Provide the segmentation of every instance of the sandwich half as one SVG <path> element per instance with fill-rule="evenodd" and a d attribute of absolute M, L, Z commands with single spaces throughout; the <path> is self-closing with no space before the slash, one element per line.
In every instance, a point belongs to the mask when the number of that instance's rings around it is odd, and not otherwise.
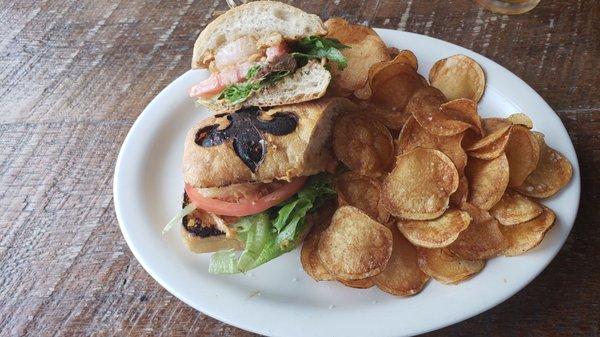
<path fill-rule="evenodd" d="M 340 50 L 347 47 L 335 40 L 323 37 L 326 33 L 325 26 L 318 16 L 306 13 L 299 9 L 283 3 L 272 1 L 254 1 L 233 8 L 212 21 L 200 34 L 194 46 L 192 68 L 207 68 L 211 73 L 210 77 L 195 85 L 189 91 L 190 96 L 201 104 L 216 112 L 229 112 L 251 106 L 266 107 L 298 103 L 319 98 L 324 95 L 331 79 L 328 62 L 334 62 L 337 67 L 344 68 L 347 62 Z"/>
<path fill-rule="evenodd" d="M 204 120 L 189 131 L 185 143 L 183 162 L 183 173 L 185 184 L 183 209 L 178 218 L 185 243 L 190 250 L 197 253 L 216 252 L 212 257 L 209 269 L 211 273 L 233 273 L 247 271 L 295 248 L 302 240 L 314 221 L 321 221 L 329 214 L 335 193 L 331 186 L 328 173 L 335 170 L 337 163 L 331 151 L 331 136 L 333 123 L 338 114 L 355 110 L 355 105 L 345 98 L 328 98 L 298 104 L 281 106 L 265 110 L 255 107 L 244 108 L 230 114 L 220 115 Z"/>

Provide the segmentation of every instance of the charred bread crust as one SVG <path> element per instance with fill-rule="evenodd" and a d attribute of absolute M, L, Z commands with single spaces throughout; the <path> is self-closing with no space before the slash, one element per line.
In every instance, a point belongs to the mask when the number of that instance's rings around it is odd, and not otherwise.
<path fill-rule="evenodd" d="M 191 235 L 198 236 L 204 238 L 208 237 L 221 235 L 225 235 L 225 233 L 213 226 L 202 226 L 201 224 L 197 224 L 192 226 L 190 221 L 191 219 L 191 214 L 187 214 L 182 220 L 182 224 L 185 230 Z M 184 192 L 184 196 L 182 206 L 184 209 L 190 202 L 189 198 L 186 192 Z"/>
<path fill-rule="evenodd" d="M 296 115 L 298 119 L 298 124 L 294 131 L 284 135 L 263 134 L 263 140 L 266 148 L 263 159 L 253 172 L 236 153 L 233 144 L 233 140 L 228 140 L 217 146 L 204 147 L 196 143 L 198 132 L 216 124 L 225 129 L 228 125 L 227 117 L 209 118 L 203 121 L 190 130 L 186 138 L 183 159 L 183 174 L 185 182 L 197 188 L 212 187 L 221 187 L 236 183 L 251 182 L 270 182 L 276 180 L 282 180 L 289 181 L 296 177 L 313 175 L 325 171 L 333 171 L 336 166 L 336 161 L 332 153 L 330 143 L 333 123 L 338 114 L 356 110 L 356 106 L 346 98 L 328 98 L 299 104 L 280 106 L 263 112 L 261 118 L 267 120 L 278 113 L 290 113 Z"/>
<path fill-rule="evenodd" d="M 195 253 L 204 253 L 230 249 L 239 250 L 243 249 L 244 245 L 241 241 L 236 238 L 227 238 L 225 233 L 213 226 L 203 226 L 200 224 L 195 224 L 191 226 L 191 221 L 192 219 L 191 214 L 185 216 L 182 221 L 181 232 L 185 246 L 191 251 Z M 184 191 L 182 207 L 185 208 L 190 202 L 189 198 Z"/>

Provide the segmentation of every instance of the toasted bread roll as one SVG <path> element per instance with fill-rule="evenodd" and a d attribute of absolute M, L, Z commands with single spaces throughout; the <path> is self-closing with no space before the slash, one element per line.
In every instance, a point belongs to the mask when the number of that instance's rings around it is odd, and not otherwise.
<path fill-rule="evenodd" d="M 355 105 L 345 98 L 329 98 L 299 104 L 283 106 L 260 112 L 255 116 L 242 111 L 219 117 L 206 119 L 190 130 L 186 138 L 183 159 L 183 174 L 185 182 L 197 188 L 220 187 L 236 183 L 251 182 L 270 182 L 276 180 L 290 181 L 294 177 L 313 175 L 325 171 L 334 171 L 337 162 L 332 155 L 329 143 L 333 121 L 337 114 L 354 110 Z M 285 130 L 271 126 L 280 123 L 285 126 Z"/>
<path fill-rule="evenodd" d="M 277 34 L 286 40 L 296 40 L 302 37 L 326 34 L 326 30 L 321 20 L 317 15 L 309 14 L 295 7 L 277 1 L 255 1 L 232 8 L 211 22 L 201 33 L 195 42 L 192 61 L 192 68 L 207 68 L 213 59 L 217 50 L 225 44 L 245 36 L 252 36 L 258 39 L 267 37 Z"/>

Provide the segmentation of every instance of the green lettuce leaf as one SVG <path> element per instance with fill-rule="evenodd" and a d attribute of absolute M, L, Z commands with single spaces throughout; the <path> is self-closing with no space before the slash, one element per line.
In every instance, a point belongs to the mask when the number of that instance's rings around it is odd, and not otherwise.
<path fill-rule="evenodd" d="M 239 273 L 240 271 L 237 266 L 237 253 L 232 250 L 225 250 L 214 253 L 211 258 L 208 270 L 210 274 L 232 274 Z"/>
<path fill-rule="evenodd" d="M 244 272 L 257 267 L 281 255 L 294 249 L 300 244 L 300 240 L 306 228 L 306 216 L 328 199 L 335 196 L 336 192 L 331 186 L 331 178 L 327 175 L 322 174 L 311 177 L 304 187 L 292 197 L 276 207 L 278 209 L 274 218 L 269 218 L 267 211 L 252 216 L 244 217 L 236 224 L 239 239 L 245 242 L 245 249 L 240 255 L 227 251 L 217 252 L 210 258 L 209 273 L 222 274 Z"/>
<path fill-rule="evenodd" d="M 235 105 L 244 102 L 253 92 L 258 90 L 263 87 L 259 82 L 248 81 L 238 84 L 232 84 L 222 91 L 218 98 L 219 99 L 224 99 Z"/>
<path fill-rule="evenodd" d="M 325 58 L 330 61 L 336 63 L 337 67 L 342 71 L 347 65 L 347 60 L 343 55 L 340 50 L 345 49 L 350 47 L 341 43 L 337 40 L 333 39 L 315 36 L 307 37 L 300 40 L 296 43 L 296 47 L 297 51 L 291 54 L 298 60 L 306 62 L 309 59 L 320 59 Z"/>
<path fill-rule="evenodd" d="M 250 269 L 262 250 L 266 243 L 272 240 L 271 225 L 269 218 L 265 213 L 261 213 L 254 216 L 242 218 L 241 222 L 246 222 L 249 229 L 244 239 L 245 243 L 245 248 L 239 258 L 237 263 L 239 271 L 245 271 Z"/>
<path fill-rule="evenodd" d="M 244 82 L 230 85 L 223 90 L 218 97 L 218 99 L 224 99 L 235 105 L 243 102 L 249 98 L 251 94 L 265 87 L 273 85 L 290 73 L 289 71 L 279 71 L 271 73 L 259 79 L 255 78 L 261 67 L 260 65 L 256 65 L 249 69 L 246 76 L 247 80 Z"/>

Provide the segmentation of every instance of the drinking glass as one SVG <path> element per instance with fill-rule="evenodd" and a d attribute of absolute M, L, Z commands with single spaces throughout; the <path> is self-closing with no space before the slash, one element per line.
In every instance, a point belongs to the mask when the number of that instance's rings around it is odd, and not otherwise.
<path fill-rule="evenodd" d="M 520 14 L 525 13 L 531 10 L 537 6 L 540 0 L 475 0 L 478 4 L 487 9 L 494 12 L 504 14 Z"/>

